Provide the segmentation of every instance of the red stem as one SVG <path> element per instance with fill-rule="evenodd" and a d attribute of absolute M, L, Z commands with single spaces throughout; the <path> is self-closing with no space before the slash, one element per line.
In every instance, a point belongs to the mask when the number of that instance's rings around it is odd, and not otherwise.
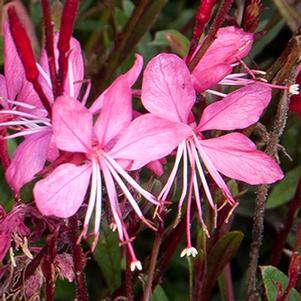
<path fill-rule="evenodd" d="M 132 272 L 130 268 L 130 266 L 132 258 L 130 255 L 128 250 L 127 247 L 125 247 L 126 261 L 125 282 L 126 291 L 127 299 L 129 301 L 134 301 L 133 292 L 132 274 Z"/>
<path fill-rule="evenodd" d="M 212 25 L 210 28 L 209 32 L 204 42 L 192 60 L 189 64 L 189 70 L 192 71 L 196 66 L 202 57 L 203 57 L 207 50 L 213 42 L 215 38 L 217 32 L 225 18 L 227 13 L 231 6 L 233 2 L 233 0 L 224 0 L 219 8 Z"/>
<path fill-rule="evenodd" d="M 69 218 L 69 237 L 71 248 L 74 267 L 75 280 L 76 286 L 76 292 L 77 300 L 84 301 L 88 301 L 88 295 L 87 291 L 86 284 L 84 269 L 84 255 L 80 244 L 77 244 L 78 236 L 79 236 L 78 229 L 78 221 L 76 216 L 73 216 Z"/>
<path fill-rule="evenodd" d="M 45 108 L 48 112 L 49 116 L 51 115 L 51 108 L 48 100 L 38 80 L 39 74 L 31 44 L 30 40 L 17 14 L 16 10 L 14 6 L 10 6 L 8 9 L 8 15 L 11 33 L 17 50 L 23 65 L 26 77 L 27 80 L 32 83 L 34 88 Z"/>
<path fill-rule="evenodd" d="M 203 32 L 205 26 L 210 19 L 213 8 L 216 3 L 216 0 L 202 0 L 198 9 L 197 15 L 195 21 L 195 25 L 193 33 L 189 51 L 186 60 L 187 64 L 190 61 L 192 56 L 194 52 L 197 47 L 198 43 Z"/>
<path fill-rule="evenodd" d="M 46 288 L 46 301 L 52 301 L 54 300 L 55 290 L 55 271 L 54 264 L 53 264 L 56 254 L 56 242 L 58 231 L 57 229 L 54 234 L 47 237 L 47 251 L 42 262 L 42 268 L 43 274 L 45 278 Z"/>
<path fill-rule="evenodd" d="M 42 0 L 42 7 L 44 19 L 44 29 L 46 42 L 45 43 L 45 48 L 48 56 L 48 60 L 50 76 L 52 84 L 53 92 L 55 99 L 58 95 L 59 89 L 59 84 L 57 75 L 56 70 L 55 58 L 54 45 L 54 37 L 53 24 L 51 20 L 51 10 L 50 5 L 48 0 Z"/>
<path fill-rule="evenodd" d="M 64 85 L 66 78 L 68 70 L 68 59 L 70 48 L 70 40 L 72 35 L 74 24 L 78 9 L 79 5 L 79 0 L 67 0 L 64 6 L 62 15 L 61 20 L 61 24 L 58 44 L 59 56 L 59 78 L 60 86 L 59 95 L 63 94 Z"/>

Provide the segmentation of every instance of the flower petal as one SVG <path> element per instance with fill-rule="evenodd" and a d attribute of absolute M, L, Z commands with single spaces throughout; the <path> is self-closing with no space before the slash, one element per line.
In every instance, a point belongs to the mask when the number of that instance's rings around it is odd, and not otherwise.
<path fill-rule="evenodd" d="M 212 87 L 218 83 L 222 80 L 230 73 L 231 73 L 232 69 L 230 65 L 224 64 L 220 64 L 213 67 L 207 68 L 208 69 L 197 70 L 200 72 L 194 71 L 192 74 L 192 78 L 194 86 L 195 89 L 199 92 L 203 92 L 208 89 Z"/>
<path fill-rule="evenodd" d="M 245 136 L 239 133 L 232 133 L 220 137 L 199 141 L 208 156 L 213 163 L 217 170 L 226 176 L 233 179 L 240 180 L 253 185 L 273 183 L 283 178 L 283 174 L 277 163 L 269 156 L 263 152 L 256 149 L 256 145 L 249 139 Z"/>
<path fill-rule="evenodd" d="M 136 55 L 136 59 L 131 69 L 127 72 L 118 77 L 111 85 L 112 86 L 108 87 L 97 99 L 96 98 L 92 105 L 89 109 L 92 114 L 95 114 L 99 112 L 103 106 L 105 100 L 107 96 L 106 95 L 113 87 L 116 82 L 121 81 L 127 81 L 130 88 L 131 87 L 132 87 L 138 78 L 142 69 L 143 65 L 143 60 L 142 56 L 138 55 Z"/>
<path fill-rule="evenodd" d="M 209 82 L 207 78 L 211 78 L 211 86 L 217 84 L 221 80 L 220 76 L 216 76 L 216 81 L 214 82 L 213 80 L 215 76 L 212 76 L 212 73 L 215 73 L 217 69 L 220 75 L 222 70 L 220 66 L 225 64 L 229 65 L 243 58 L 248 54 L 251 49 L 253 41 L 253 35 L 233 26 L 228 26 L 230 27 L 221 28 L 218 30 L 216 39 L 215 40 L 206 52 L 193 71 L 192 76 L 198 80 L 193 81 L 198 84 L 194 87 L 200 92 L 201 92 L 210 87 L 204 83 Z M 224 76 L 231 72 L 232 68 L 228 68 L 228 73 L 225 73 Z M 225 67 L 224 71 L 227 70 Z"/>
<path fill-rule="evenodd" d="M 225 98 L 210 105 L 204 110 L 199 124 L 198 129 L 202 131 L 215 129 L 224 130 L 242 129 L 258 121 L 261 114 L 268 104 L 271 98 L 271 88 L 262 84 L 254 84 L 239 89 L 227 95 Z"/>
<path fill-rule="evenodd" d="M 82 106 L 80 102 L 73 98 L 66 95 L 57 98 L 53 106 L 52 121 L 53 127 L 53 131 L 57 147 L 63 150 L 71 152 L 87 152 L 91 149 L 93 124 L 92 126 L 92 114 L 86 108 Z"/>
<path fill-rule="evenodd" d="M 6 21 L 3 26 L 4 36 L 4 72 L 7 84 L 8 99 L 14 100 L 16 96 L 20 91 L 25 80 L 25 75 L 23 65 L 20 59 L 14 43 L 10 32 L 8 23 Z"/>
<path fill-rule="evenodd" d="M 27 137 L 18 147 L 14 153 L 12 159 L 11 163 L 7 170 L 5 175 L 7 181 L 9 185 L 13 188 L 14 192 L 19 192 L 23 185 L 31 181 L 37 173 L 43 169 L 47 156 L 52 133 L 48 130 L 41 133 L 33 134 Z"/>
<path fill-rule="evenodd" d="M 191 128 L 181 123 L 174 122 L 149 114 L 145 114 L 135 119 L 123 133 L 111 150 L 109 154 L 116 159 L 125 159 L 137 161 L 138 164 L 130 169 L 137 169 L 154 160 L 167 156 L 171 151 L 177 147 L 180 142 L 188 137 L 192 132 Z"/>
<path fill-rule="evenodd" d="M 141 100 L 146 109 L 153 114 L 172 121 L 182 122 L 187 123 L 188 117 L 195 100 L 195 93 L 189 71 L 184 61 L 175 55 L 163 53 L 157 56 L 150 61 L 147 66 L 144 73 L 143 79 Z"/>
<path fill-rule="evenodd" d="M 69 60 L 69 69 L 67 75 L 67 79 L 65 83 L 65 90 L 67 94 L 75 98 L 77 98 L 79 94 L 82 84 L 84 77 L 84 64 L 80 44 L 75 38 L 71 37 L 70 42 L 70 53 L 68 58 Z M 47 53 L 44 48 L 41 55 L 40 63 L 42 68 L 50 78 L 49 66 Z M 59 52 L 57 48 L 58 39 L 60 34 L 55 34 L 54 39 L 54 46 L 55 44 L 54 51 L 56 68 L 57 70 L 58 62 Z"/>
<path fill-rule="evenodd" d="M 41 213 L 47 216 L 52 215 L 63 218 L 67 218 L 75 214 L 83 202 L 89 184 L 91 173 L 91 165 L 87 164 L 79 166 L 68 163 L 67 164 L 63 164 L 58 167 L 46 178 L 36 183 L 33 191 L 36 204 Z"/>
<path fill-rule="evenodd" d="M 131 87 L 140 74 L 143 62 L 141 56 L 136 56 L 136 60 L 134 65 L 128 72 L 118 77 L 106 91 L 102 95 L 104 96 L 98 99 L 103 102 L 101 112 L 95 125 L 95 133 L 98 138 L 100 145 L 105 146 L 123 130 L 132 121 L 132 92 Z M 96 106 L 92 106 L 89 111 L 95 111 Z"/>

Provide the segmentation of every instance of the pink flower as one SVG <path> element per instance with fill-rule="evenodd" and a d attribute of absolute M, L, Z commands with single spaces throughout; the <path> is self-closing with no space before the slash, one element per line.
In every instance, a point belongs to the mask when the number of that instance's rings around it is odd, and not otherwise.
<path fill-rule="evenodd" d="M 137 169 L 152 161 L 168 155 L 190 132 L 189 127 L 178 123 L 149 114 L 142 115 L 132 121 L 132 96 L 131 87 L 133 75 L 131 72 L 118 78 L 107 90 L 104 97 L 101 111 L 94 125 L 91 112 L 75 99 L 68 96 L 59 97 L 53 106 L 53 130 L 56 144 L 59 149 L 69 152 L 78 152 L 84 155 L 83 163 L 79 165 L 68 163 L 60 165 L 47 177 L 37 183 L 34 189 L 35 202 L 40 211 L 45 215 L 54 215 L 58 217 L 66 218 L 75 214 L 84 201 L 87 190 L 90 182 L 90 193 L 82 236 L 86 235 L 92 214 L 95 208 L 94 233 L 96 237 L 94 241 L 94 247 L 97 240 L 101 221 L 102 199 L 102 181 L 105 185 L 112 214 L 121 241 L 126 242 L 132 258 L 132 269 L 140 269 L 141 265 L 134 253 L 127 230 L 124 225 L 122 213 L 119 205 L 115 182 L 117 183 L 135 212 L 143 222 L 152 227 L 143 215 L 135 199 L 126 184 L 131 186 L 151 203 L 158 205 L 159 203 L 154 196 L 142 188 L 125 170 L 125 168 Z M 142 66 L 142 59 L 138 57 L 134 68 L 137 78 Z M 133 161 L 138 162 L 135 166 L 130 165 Z"/>
<path fill-rule="evenodd" d="M 263 83 L 272 88 L 287 90 L 292 94 L 298 94 L 299 86 L 295 85 L 287 86 L 275 85 L 266 83 L 266 79 L 259 77 L 266 74 L 264 71 L 258 70 L 253 70 L 249 69 L 242 59 L 247 56 L 252 48 L 253 40 L 253 34 L 242 30 L 233 26 L 218 29 L 216 38 L 194 69 L 191 74 L 194 87 L 198 92 L 206 92 L 220 96 L 224 96 L 226 95 L 211 89 L 216 85 L 226 85 L 243 86 L 259 82 Z M 234 66 L 239 66 L 240 64 L 245 71 L 244 72 L 236 73 L 231 73 Z M 199 48 L 195 51 L 197 52 Z"/>
<path fill-rule="evenodd" d="M 192 78 L 195 89 L 199 92 L 202 92 L 210 88 L 225 79 L 232 71 L 233 67 L 240 63 L 241 60 L 248 54 L 251 49 L 253 41 L 253 35 L 233 26 L 232 26 L 219 29 L 215 40 L 206 52 L 202 59 L 197 64 L 192 73 Z"/>
<path fill-rule="evenodd" d="M 7 23 L 4 27 L 5 61 L 4 66 L 5 76 L 0 78 L 0 83 L 2 94 L 2 103 L 4 110 L 0 111 L 0 115 L 8 116 L 7 121 L 0 123 L 0 126 L 11 128 L 18 131 L 4 138 L 7 139 L 24 136 L 25 140 L 19 145 L 13 155 L 11 163 L 6 172 L 6 180 L 16 194 L 19 192 L 23 185 L 31 181 L 38 172 L 42 170 L 47 159 L 51 161 L 57 157 L 58 153 L 53 142 L 51 124 L 50 118 L 39 97 L 32 85 L 26 78 L 23 65 L 19 57 Z M 72 50 L 69 56 L 69 65 L 65 90 L 68 94 L 74 97 L 78 97 L 83 79 L 83 62 L 80 45 L 73 37 L 70 42 Z M 43 50 L 40 63 L 42 65 L 36 64 L 40 73 L 39 80 L 45 94 L 52 105 L 54 101 L 48 66 L 48 58 L 45 50 Z M 58 58 L 58 50 L 55 49 L 56 58 Z M 57 44 L 57 36 L 55 40 Z"/>
<path fill-rule="evenodd" d="M 214 103 L 205 108 L 198 124 L 194 120 L 191 110 L 195 102 L 195 92 L 189 71 L 183 60 L 172 54 L 160 54 L 149 62 L 144 73 L 141 98 L 144 106 L 150 112 L 165 119 L 190 126 L 190 135 L 179 144 L 174 166 L 167 182 L 159 196 L 160 201 L 166 200 L 178 170 L 182 158 L 183 162 L 183 187 L 179 202 L 179 212 L 188 193 L 187 203 L 187 236 L 188 244 L 182 255 L 195 255 L 195 250 L 192 246 L 189 229 L 190 225 L 190 212 L 192 192 L 195 197 L 199 219 L 205 231 L 207 230 L 202 218 L 201 197 L 199 190 L 199 180 L 203 187 L 207 199 L 211 207 L 216 210 L 216 205 L 211 194 L 205 175 L 203 165 L 213 180 L 222 191 L 228 203 L 235 207 L 236 203 L 231 194 L 220 173 L 228 177 L 254 185 L 272 183 L 283 178 L 283 174 L 276 162 L 263 152 L 256 150 L 256 145 L 249 139 L 241 133 L 231 133 L 215 138 L 206 139 L 204 132 L 215 130 L 222 130 L 231 131 L 237 129 L 242 129 L 256 122 L 271 99 L 271 88 L 262 84 L 249 85 L 229 94 L 220 101 Z M 190 166 L 190 180 L 188 176 Z"/>

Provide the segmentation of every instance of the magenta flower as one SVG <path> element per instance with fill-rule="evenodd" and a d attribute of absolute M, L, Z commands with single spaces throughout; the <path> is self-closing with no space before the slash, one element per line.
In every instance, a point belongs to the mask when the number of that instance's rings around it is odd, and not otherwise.
<path fill-rule="evenodd" d="M 218 29 L 216 38 L 194 69 L 191 74 L 194 87 L 198 92 L 209 92 L 209 93 L 224 97 L 226 95 L 212 89 L 216 84 L 223 85 L 243 86 L 258 82 L 264 83 L 272 88 L 287 90 L 292 94 L 299 94 L 299 85 L 283 86 L 266 83 L 266 80 L 260 77 L 261 76 L 267 74 L 263 71 L 259 70 L 252 70 L 247 67 L 243 60 L 249 53 L 252 47 L 253 41 L 253 34 L 242 30 L 233 26 Z M 244 72 L 236 73 L 231 73 L 234 67 L 239 65 L 243 66 Z"/>
<path fill-rule="evenodd" d="M 189 255 L 196 256 L 196 249 L 192 247 L 190 235 L 190 212 L 192 192 L 195 197 L 199 219 L 205 231 L 207 230 L 202 217 L 201 200 L 199 189 L 199 180 L 203 187 L 207 199 L 211 207 L 216 211 L 217 209 L 208 185 L 203 168 L 203 165 L 211 177 L 224 194 L 228 203 L 234 207 L 236 203 L 223 179 L 220 174 L 254 185 L 272 183 L 283 178 L 283 173 L 275 161 L 263 152 L 256 149 L 256 145 L 249 139 L 241 133 L 231 133 L 215 138 L 205 139 L 203 132 L 214 130 L 224 130 L 229 131 L 237 129 L 242 129 L 256 122 L 271 99 L 271 88 L 262 84 L 255 84 L 247 86 L 229 94 L 221 100 L 209 105 L 202 114 L 198 125 L 194 120 L 191 110 L 195 102 L 195 92 L 189 71 L 183 60 L 172 54 L 160 54 L 149 62 L 144 73 L 141 100 L 149 112 L 165 119 L 190 126 L 190 135 L 179 144 L 174 166 L 167 182 L 159 196 L 159 200 L 165 201 L 173 183 L 179 167 L 181 159 L 183 159 L 183 186 L 178 207 L 180 212 L 184 201 L 188 193 L 187 206 L 187 247 L 180 256 Z M 190 164 L 190 179 L 188 178 L 189 170 Z"/>
<path fill-rule="evenodd" d="M 85 155 L 82 165 L 77 165 L 70 163 L 63 164 L 58 167 L 47 177 L 37 183 L 34 189 L 35 202 L 40 211 L 45 215 L 54 215 L 58 217 L 66 218 L 75 214 L 84 201 L 87 190 L 90 182 L 90 193 L 82 236 L 86 235 L 92 214 L 95 207 L 94 233 L 96 237 L 94 241 L 94 248 L 98 237 L 101 220 L 102 198 L 102 181 L 105 185 L 111 210 L 120 240 L 126 242 L 132 258 L 131 269 L 141 269 L 141 264 L 136 257 L 123 221 L 122 213 L 119 205 L 115 182 L 117 183 L 135 212 L 143 222 L 152 227 L 143 215 L 135 199 L 126 184 L 131 186 L 149 201 L 154 204 L 159 205 L 155 197 L 144 189 L 125 171 L 125 167 L 130 167 L 133 161 L 140 162 L 134 167 L 137 169 L 150 162 L 168 155 L 189 133 L 189 127 L 149 114 L 143 115 L 132 121 L 132 103 L 131 90 L 132 72 L 127 75 L 119 77 L 106 92 L 100 114 L 93 126 L 93 114 L 75 99 L 68 96 L 59 97 L 53 106 L 53 130 L 56 144 L 59 149 L 69 152 L 77 152 Z M 138 57 L 135 67 L 137 78 L 142 66 L 142 60 Z"/>
<path fill-rule="evenodd" d="M 1 78 L 1 96 L 4 109 L 0 111 L 0 115 L 8 116 L 8 121 L 1 122 L 0 126 L 10 128 L 17 132 L 4 138 L 7 139 L 23 136 L 26 138 L 17 148 L 13 155 L 11 163 L 6 172 L 6 180 L 16 194 L 19 192 L 23 185 L 31 181 L 38 172 L 42 170 L 47 159 L 51 161 L 58 157 L 58 152 L 53 142 L 51 124 L 50 118 L 39 97 L 32 85 L 26 78 L 23 65 L 19 57 L 9 29 L 8 24 L 4 24 L 4 42 L 5 46 L 4 51 L 5 58 L 4 63 L 4 68 L 5 76 Z M 71 48 L 67 78 L 65 85 L 65 93 L 74 97 L 78 97 L 83 79 L 83 62 L 80 45 L 73 37 L 70 42 Z M 43 50 L 40 63 L 37 67 L 39 71 L 39 81 L 47 98 L 52 106 L 54 99 L 48 65 L 48 58 L 45 50 Z M 58 50 L 55 48 L 56 60 L 58 57 Z M 57 44 L 57 36 L 55 40 Z"/>
<path fill-rule="evenodd" d="M 233 67 L 240 63 L 243 58 L 247 55 L 251 49 L 253 41 L 253 34 L 245 32 L 240 29 L 233 26 L 222 28 L 218 30 L 216 38 L 203 57 L 197 64 L 192 73 L 192 77 L 194 86 L 197 91 L 202 92 L 217 84 L 229 76 L 232 71 Z"/>

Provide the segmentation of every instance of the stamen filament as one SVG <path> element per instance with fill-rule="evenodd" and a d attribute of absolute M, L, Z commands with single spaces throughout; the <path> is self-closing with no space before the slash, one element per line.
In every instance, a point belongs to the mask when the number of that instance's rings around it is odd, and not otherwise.
<path fill-rule="evenodd" d="M 123 170 L 117 162 L 104 152 L 103 151 L 103 155 L 106 159 L 111 165 L 127 182 L 143 196 L 149 201 L 154 204 L 156 205 L 160 205 L 160 202 L 157 201 L 153 195 L 141 187 L 127 172 Z"/>
<path fill-rule="evenodd" d="M 160 193 L 158 197 L 161 200 L 165 201 L 168 194 L 174 181 L 176 175 L 179 167 L 180 162 L 182 157 L 185 144 L 185 141 L 180 143 L 178 147 L 178 148 L 174 165 L 172 170 L 167 181 L 167 182 Z"/>

